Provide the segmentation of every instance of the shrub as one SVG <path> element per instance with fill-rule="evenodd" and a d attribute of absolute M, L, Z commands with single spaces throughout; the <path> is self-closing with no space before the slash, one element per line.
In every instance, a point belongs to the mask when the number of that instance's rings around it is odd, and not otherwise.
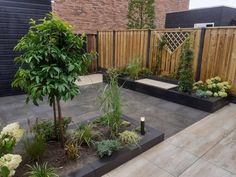
<path fill-rule="evenodd" d="M 109 84 L 105 86 L 104 90 L 98 95 L 98 98 L 100 102 L 100 108 L 103 113 L 104 121 L 105 122 L 107 123 L 110 129 L 112 137 L 117 135 L 122 122 L 121 118 L 122 114 L 121 102 L 120 95 L 120 89 L 118 85 L 117 78 L 115 75 L 110 75 L 110 77 Z"/>
<path fill-rule="evenodd" d="M 44 154 L 46 150 L 46 145 L 44 137 L 39 135 L 36 135 L 32 140 L 28 139 L 26 139 L 24 143 L 24 147 L 27 157 L 31 159 L 32 160 L 37 160 L 41 158 Z"/>
<path fill-rule="evenodd" d="M 19 122 L 18 124 L 17 122 L 15 123 L 9 124 L 5 127 L 2 130 L 0 134 L 0 176 L 5 177 L 9 177 L 14 176 L 16 168 L 18 167 L 22 160 L 21 156 L 19 155 L 9 154 L 12 153 L 14 146 L 15 148 L 16 143 L 18 143 L 22 137 L 24 133 L 24 130 L 20 128 Z"/>
<path fill-rule="evenodd" d="M 199 96 L 199 94 L 197 93 L 202 92 L 202 93 L 204 92 L 207 97 L 227 97 L 231 87 L 232 86 L 228 83 L 230 82 L 223 82 L 221 78 L 219 76 L 208 79 L 207 79 L 205 83 L 203 81 L 199 81 L 193 84 L 193 88 L 196 92 L 197 96 Z"/>
<path fill-rule="evenodd" d="M 44 137 L 46 141 L 50 140 L 55 136 L 54 133 L 54 126 L 52 121 L 48 120 L 43 120 L 39 122 L 37 120 L 35 124 L 33 127 L 33 133 L 34 133 L 38 136 Z"/>
<path fill-rule="evenodd" d="M 0 142 L 0 157 L 4 155 L 5 154 L 12 153 L 14 146 L 15 148 L 16 142 L 15 138 L 9 135 L 5 134 L 3 135 L 1 135 Z"/>
<path fill-rule="evenodd" d="M 121 147 L 121 143 L 120 145 L 119 141 L 115 140 L 104 140 L 96 143 L 97 153 L 100 158 L 102 158 L 106 156 L 111 156 L 113 152 L 118 151 Z"/>
<path fill-rule="evenodd" d="M 78 158 L 79 156 L 79 151 L 77 143 L 71 142 L 67 142 L 65 146 L 65 150 L 67 155 L 69 159 L 74 160 Z"/>
<path fill-rule="evenodd" d="M 180 64 L 179 79 L 179 90 L 182 92 L 191 92 L 193 87 L 194 80 L 193 76 L 194 77 L 192 65 L 193 59 L 193 52 L 190 46 L 190 39 L 188 39 L 185 43 L 183 49 L 180 60 Z"/>
<path fill-rule="evenodd" d="M 134 144 L 136 145 L 140 142 L 141 138 L 137 133 L 132 131 L 127 131 L 127 130 L 119 134 L 119 140 L 122 144 L 131 145 L 129 144 Z"/>
<path fill-rule="evenodd" d="M 92 124 L 82 124 L 84 125 L 79 125 L 75 131 L 73 135 L 73 139 L 79 146 L 83 144 L 85 144 L 90 147 L 90 146 L 94 144 L 93 139 Z"/>
<path fill-rule="evenodd" d="M 36 133 L 34 134 L 42 136 L 44 137 L 46 141 L 53 140 L 51 139 L 55 138 L 59 139 L 60 133 L 60 129 L 58 125 L 59 123 L 59 121 L 56 122 L 56 136 L 55 134 L 54 123 L 50 120 L 46 120 L 38 121 L 38 119 L 33 127 L 33 133 Z M 65 132 L 67 130 L 69 123 L 70 125 L 71 119 L 66 117 L 64 119 L 63 117 L 62 125 L 64 130 L 63 131 Z"/>
<path fill-rule="evenodd" d="M 59 177 L 56 173 L 54 168 L 48 167 L 48 165 L 49 164 L 45 163 L 41 165 L 40 166 L 37 162 L 36 164 L 32 166 L 28 165 L 28 166 L 30 169 L 30 171 L 25 174 L 28 175 L 30 177 Z"/>
<path fill-rule="evenodd" d="M 0 159 L 0 176 L 3 177 L 9 177 L 14 176 L 16 168 L 18 167 L 22 160 L 21 156 L 20 155 L 6 154 L 7 155 L 3 155 Z"/>
<path fill-rule="evenodd" d="M 140 59 L 136 58 L 137 59 L 132 59 L 132 62 L 128 64 L 127 69 L 128 74 L 131 79 L 138 79 L 139 75 L 142 70 L 142 64 Z"/>

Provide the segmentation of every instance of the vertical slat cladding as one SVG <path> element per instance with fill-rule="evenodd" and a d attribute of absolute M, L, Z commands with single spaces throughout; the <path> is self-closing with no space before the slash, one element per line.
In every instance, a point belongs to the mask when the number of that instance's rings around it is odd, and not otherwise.
<path fill-rule="evenodd" d="M 29 28 L 29 23 L 28 23 L 31 18 L 35 20 L 42 18 L 51 11 L 51 1 L 49 0 L 34 1 L 32 0 L 1 0 L 0 3 L 0 35 L 0 96 L 5 96 L 23 93 L 19 90 L 14 89 L 11 87 L 11 83 L 14 77 L 15 73 L 18 68 L 14 63 L 14 58 L 20 54 L 14 52 L 13 49 L 22 36 L 26 34 Z"/>

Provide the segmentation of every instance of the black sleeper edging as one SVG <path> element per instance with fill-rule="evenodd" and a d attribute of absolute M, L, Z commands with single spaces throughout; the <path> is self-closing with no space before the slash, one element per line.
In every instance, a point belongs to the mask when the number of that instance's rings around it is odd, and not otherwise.
<path fill-rule="evenodd" d="M 105 158 L 103 159 L 97 160 L 76 171 L 72 172 L 64 177 L 99 177 L 118 167 L 124 163 L 128 161 L 146 151 L 152 147 L 158 144 L 164 140 L 164 134 L 162 133 L 158 130 L 147 125 L 146 126 L 147 132 L 143 137 L 141 141 L 138 146 L 128 146 L 116 152 L 110 157 Z M 131 118 L 124 115 L 123 114 L 123 119 L 128 121 L 136 126 L 139 126 L 139 122 Z M 90 121 L 96 118 L 93 118 L 89 120 Z M 88 122 L 88 121 L 84 121 L 84 123 Z"/>
<path fill-rule="evenodd" d="M 124 88 L 128 89 L 152 96 L 157 97 L 162 99 L 180 104 L 194 108 L 208 112 L 212 113 L 220 109 L 226 105 L 230 103 L 230 98 L 226 98 L 208 99 L 201 98 L 188 94 L 179 92 L 175 89 L 166 90 L 166 89 L 161 88 L 148 85 L 141 83 L 136 82 L 133 80 L 125 78 L 119 77 L 118 78 L 118 84 Z M 107 74 L 103 74 L 103 82 L 107 83 L 108 79 L 109 79 Z M 159 79 L 155 79 L 153 80 L 157 80 Z"/>

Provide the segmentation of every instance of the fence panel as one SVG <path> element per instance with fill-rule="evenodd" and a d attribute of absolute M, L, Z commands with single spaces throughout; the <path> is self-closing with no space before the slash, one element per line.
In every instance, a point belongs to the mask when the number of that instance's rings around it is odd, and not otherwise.
<path fill-rule="evenodd" d="M 151 61 L 149 66 L 150 68 L 155 65 L 156 59 L 158 54 L 157 45 L 159 40 L 162 35 L 169 34 L 173 36 L 173 42 L 175 42 L 179 45 L 174 52 L 169 52 L 169 50 L 165 48 L 161 51 L 161 74 L 165 75 L 167 74 L 171 74 L 177 71 L 179 63 L 181 53 L 183 46 L 183 42 L 178 43 L 178 40 L 180 40 L 181 34 L 189 33 L 189 37 L 191 38 L 191 41 L 194 52 L 194 57 L 193 66 L 195 75 L 196 75 L 198 62 L 198 56 L 200 41 L 201 30 L 199 29 L 163 29 L 159 30 L 156 30 L 152 31 L 151 36 L 151 42 L 150 57 Z"/>
<path fill-rule="evenodd" d="M 98 46 L 99 62 L 99 66 L 102 68 L 109 68 L 113 67 L 113 59 L 112 61 L 113 55 L 113 32 L 111 31 L 103 31 L 98 33 Z"/>
<path fill-rule="evenodd" d="M 231 82 L 233 87 L 232 90 L 235 95 L 236 93 L 236 42 L 236 38 L 235 36 L 236 32 L 236 28 L 210 28 L 206 30 L 204 46 L 202 62 L 201 73 L 201 80 L 205 80 L 212 77 L 217 76 L 219 76 L 223 78 L 223 80 L 226 80 Z"/>
<path fill-rule="evenodd" d="M 149 68 L 154 66 L 158 54 L 157 45 L 159 39 L 160 41 L 160 36 L 164 35 L 168 38 L 171 45 L 164 48 L 161 52 L 161 73 L 162 75 L 175 73 L 178 67 L 181 53 L 183 48 L 182 43 L 178 43 L 176 48 L 170 52 L 172 45 L 176 45 L 175 42 L 179 40 L 181 36 L 188 33 L 193 45 L 194 55 L 193 67 L 195 76 L 200 69 L 200 79 L 204 81 L 209 78 L 216 76 L 220 76 L 224 80 L 230 81 L 233 87 L 232 90 L 235 95 L 236 93 L 236 36 L 235 38 L 236 31 L 236 27 L 221 27 L 219 28 L 206 28 L 204 39 L 202 55 L 199 54 L 200 50 L 201 37 L 201 29 L 159 29 L 151 31 L 150 46 L 148 43 L 148 30 L 140 30 L 112 31 L 106 32 L 102 31 L 98 33 L 98 38 L 99 66 L 103 68 L 118 67 L 126 66 L 133 59 L 139 57 L 142 61 L 144 68 L 149 62 Z M 147 57 L 147 52 L 149 52 L 149 57 Z M 149 45 L 151 49 L 147 49 Z M 151 59 L 147 62 L 147 58 Z M 198 57 L 202 56 L 202 58 Z"/>
<path fill-rule="evenodd" d="M 127 65 L 132 60 L 136 59 L 136 58 L 141 60 L 144 67 L 146 64 L 146 59 L 148 31 L 146 30 L 131 30 L 129 31 L 116 31 L 115 34 L 115 39 L 116 43 L 115 48 L 115 67 L 123 67 Z"/>

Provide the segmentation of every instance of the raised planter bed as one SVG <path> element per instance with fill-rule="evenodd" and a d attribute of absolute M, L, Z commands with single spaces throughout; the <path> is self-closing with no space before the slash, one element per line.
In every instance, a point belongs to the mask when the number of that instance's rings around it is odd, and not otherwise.
<path fill-rule="evenodd" d="M 175 88 L 167 90 L 165 89 L 136 82 L 133 80 L 121 77 L 118 77 L 118 82 L 120 86 L 123 86 L 123 88 L 131 89 L 132 90 L 152 96 L 167 100 L 173 102 L 191 107 L 212 113 L 220 109 L 226 105 L 229 104 L 230 100 L 229 98 L 221 98 L 217 97 L 217 98 L 213 97 L 209 98 L 200 98 L 193 94 L 182 93 L 180 92 Z M 103 82 L 107 83 L 108 79 L 109 79 L 107 74 L 103 74 Z M 159 78 L 152 78 L 148 77 L 148 78 L 161 81 Z"/>
<path fill-rule="evenodd" d="M 112 170 L 142 153 L 154 146 L 158 144 L 164 140 L 164 134 L 159 131 L 158 130 L 146 125 L 146 127 L 147 133 L 143 136 L 141 141 L 138 146 L 128 146 L 115 153 L 110 157 L 109 157 L 102 159 L 97 160 L 87 165 L 80 169 L 70 173 L 69 174 L 64 176 L 65 177 L 99 177 L 103 175 Z M 139 126 L 139 122 L 135 120 L 124 115 L 123 114 L 123 119 L 131 123 L 132 125 Z M 91 121 L 96 118 L 92 118 L 94 119 L 90 119 L 90 122 Z"/>

